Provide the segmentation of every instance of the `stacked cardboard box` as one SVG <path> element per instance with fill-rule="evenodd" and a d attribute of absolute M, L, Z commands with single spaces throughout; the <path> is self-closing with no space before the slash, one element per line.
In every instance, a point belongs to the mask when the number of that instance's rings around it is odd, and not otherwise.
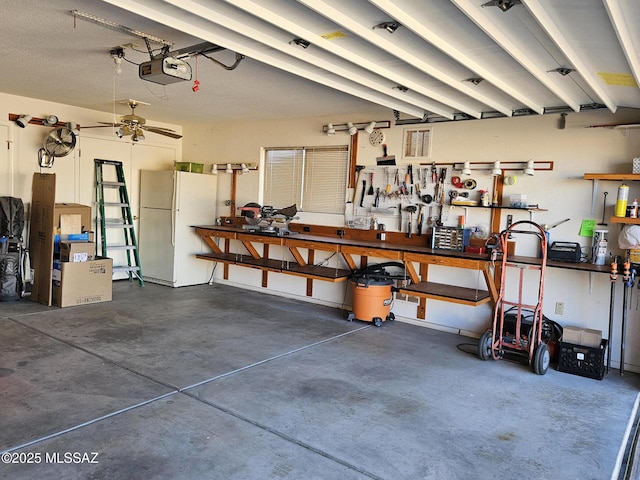
<path fill-rule="evenodd" d="M 30 243 L 32 265 L 35 275 L 31 299 L 45 305 L 64 307 L 112 300 L 112 259 L 95 256 L 96 248 L 91 230 L 91 207 L 72 203 L 55 203 L 55 174 L 35 174 L 33 178 Z"/>
<path fill-rule="evenodd" d="M 59 223 L 55 233 L 57 242 L 54 257 L 52 304 L 61 307 L 109 301 L 112 299 L 112 259 L 96 257 L 96 246 L 92 233 L 86 231 L 90 221 L 91 210 L 88 206 L 73 204 L 56 204 L 56 214 L 54 218 L 59 218 Z"/>

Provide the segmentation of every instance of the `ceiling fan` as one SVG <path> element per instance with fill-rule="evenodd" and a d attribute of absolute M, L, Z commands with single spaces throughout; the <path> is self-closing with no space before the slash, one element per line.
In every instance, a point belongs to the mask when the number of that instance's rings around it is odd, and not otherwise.
<path fill-rule="evenodd" d="M 146 119 L 135 114 L 135 108 L 139 105 L 151 105 L 148 103 L 131 99 L 127 99 L 117 102 L 128 105 L 131 109 L 131 114 L 121 116 L 119 123 L 99 122 L 102 125 L 88 126 L 81 128 L 98 128 L 107 127 L 118 128 L 116 135 L 120 138 L 127 136 L 131 136 L 134 142 L 140 141 L 145 139 L 144 132 L 150 132 L 155 133 L 176 139 L 182 138 L 182 135 L 177 134 L 175 131 L 167 128 L 146 125 Z"/>

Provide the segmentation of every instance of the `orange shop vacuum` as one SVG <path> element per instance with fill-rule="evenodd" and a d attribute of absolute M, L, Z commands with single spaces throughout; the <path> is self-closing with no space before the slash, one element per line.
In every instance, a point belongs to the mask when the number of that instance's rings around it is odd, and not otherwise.
<path fill-rule="evenodd" d="M 346 318 L 350 321 L 357 320 L 374 323 L 375 326 L 381 326 L 383 321 L 391 321 L 395 319 L 394 314 L 390 312 L 393 301 L 393 294 L 396 289 L 394 285 L 394 279 L 405 279 L 404 264 L 397 262 L 388 262 L 380 264 L 375 264 L 353 272 L 351 276 L 351 283 L 353 287 L 352 310 Z M 386 270 L 390 267 L 398 267 L 402 269 L 402 275 L 393 275 Z"/>

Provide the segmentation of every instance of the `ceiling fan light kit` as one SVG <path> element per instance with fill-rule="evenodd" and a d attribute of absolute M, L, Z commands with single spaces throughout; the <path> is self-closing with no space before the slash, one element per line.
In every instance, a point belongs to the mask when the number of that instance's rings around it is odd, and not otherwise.
<path fill-rule="evenodd" d="M 151 105 L 148 103 L 131 99 L 121 100 L 120 103 L 127 104 L 131 109 L 131 114 L 120 116 L 119 123 L 97 122 L 101 125 L 88 126 L 82 128 L 101 128 L 108 127 L 117 128 L 114 133 L 120 138 L 127 136 L 131 136 L 134 142 L 145 140 L 145 132 L 150 132 L 176 139 L 182 138 L 182 135 L 177 134 L 174 130 L 168 128 L 152 126 L 146 124 L 146 119 L 135 114 L 135 108 L 139 105 Z"/>

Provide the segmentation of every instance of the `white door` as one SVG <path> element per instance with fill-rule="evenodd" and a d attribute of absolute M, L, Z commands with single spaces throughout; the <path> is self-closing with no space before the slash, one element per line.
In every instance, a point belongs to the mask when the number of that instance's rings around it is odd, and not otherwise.
<path fill-rule="evenodd" d="M 138 143 L 134 144 L 127 138 L 89 136 L 83 132 L 80 138 L 80 149 L 78 176 L 79 203 L 92 206 L 93 229 L 96 229 L 95 221 L 96 215 L 95 178 L 94 159 L 113 160 L 122 162 L 130 205 L 134 221 L 134 229 L 137 238 L 139 229 L 138 221 L 139 209 L 139 169 L 172 169 L 179 146 L 169 147 Z M 111 229 L 108 233 L 108 244 L 124 244 L 124 231 Z M 125 251 L 115 251 L 110 253 L 115 265 L 127 265 L 127 260 Z M 106 181 L 115 181 L 115 168 L 103 168 L 104 177 Z M 128 278 L 125 273 L 114 274 L 114 279 Z M 112 191 L 104 194 L 117 194 L 117 189 L 107 189 Z M 142 273 L 145 274 L 144 265 L 141 261 Z M 110 217 L 108 211 L 105 216 Z"/>

